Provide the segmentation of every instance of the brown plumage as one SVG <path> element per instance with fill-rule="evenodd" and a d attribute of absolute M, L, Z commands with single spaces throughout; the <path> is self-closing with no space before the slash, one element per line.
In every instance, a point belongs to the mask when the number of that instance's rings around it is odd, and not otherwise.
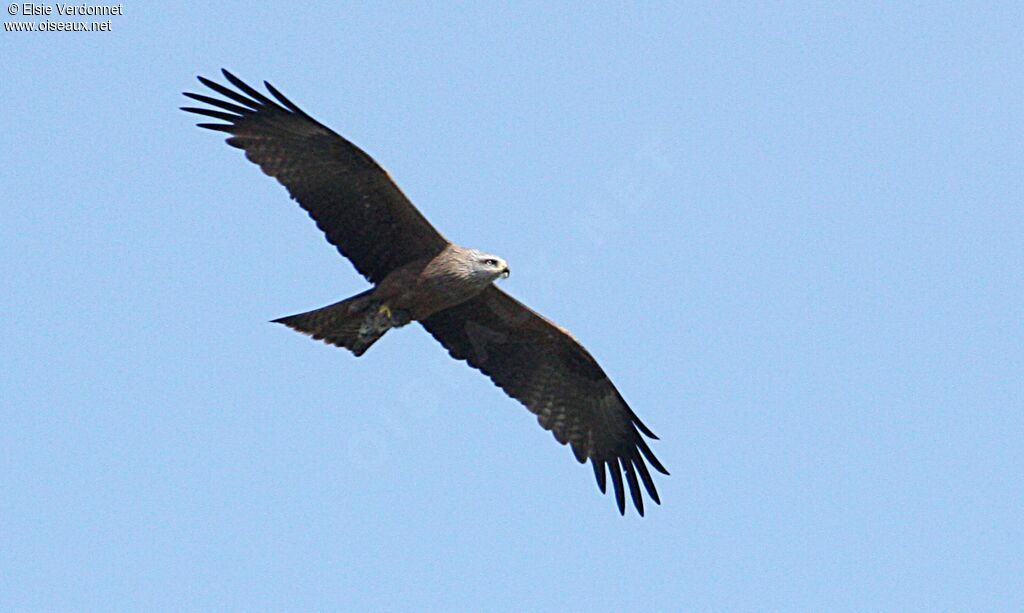
<path fill-rule="evenodd" d="M 579 462 L 590 460 L 602 493 L 609 474 L 620 513 L 624 513 L 626 487 L 639 514 L 644 515 L 642 491 L 661 503 L 647 464 L 663 474 L 668 474 L 642 437 L 657 438 L 635 415 L 596 361 L 568 332 L 523 305 L 494 285 L 495 279 L 508 275 L 509 268 L 502 258 L 452 244 L 439 233 L 408 200 L 383 168 L 356 146 L 311 118 L 268 83 L 264 83 L 273 100 L 224 70 L 224 76 L 238 91 L 199 76 L 199 81 L 227 100 L 188 92 L 184 95 L 215 108 L 182 107 L 187 111 L 225 121 L 197 125 L 230 134 L 227 143 L 245 151 L 246 157 L 285 186 L 331 242 L 375 287 L 331 306 L 275 320 L 318 339 L 349 349 L 358 357 L 387 331 L 417 320 L 457 359 L 466 361 L 538 416 L 538 422 L 562 444 L 569 444 Z"/>

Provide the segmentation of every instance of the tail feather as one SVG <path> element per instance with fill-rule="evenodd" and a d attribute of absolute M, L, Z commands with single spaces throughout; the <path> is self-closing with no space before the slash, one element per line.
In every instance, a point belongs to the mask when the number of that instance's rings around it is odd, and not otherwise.
<path fill-rule="evenodd" d="M 362 299 L 373 290 L 370 290 L 340 302 L 308 312 L 275 319 L 272 323 L 281 323 L 297 331 L 330 344 L 348 349 L 359 357 L 388 330 L 367 329 L 364 325 L 367 305 Z"/>

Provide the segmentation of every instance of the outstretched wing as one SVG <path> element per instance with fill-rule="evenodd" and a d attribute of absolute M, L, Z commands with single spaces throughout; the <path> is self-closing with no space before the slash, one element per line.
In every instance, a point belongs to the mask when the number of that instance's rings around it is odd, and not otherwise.
<path fill-rule="evenodd" d="M 273 100 L 245 83 L 224 69 L 222 74 L 238 91 L 199 76 L 199 81 L 227 100 L 188 92 L 183 95 L 216 108 L 181 107 L 186 111 L 218 119 L 227 123 L 199 123 L 200 127 L 229 133 L 228 144 L 244 150 L 247 158 L 258 165 L 268 175 L 277 179 L 310 215 L 332 244 L 371 282 L 378 283 L 391 271 L 410 261 L 436 255 L 449 243 L 421 214 L 382 168 L 367 154 L 347 140 L 313 119 L 268 83 L 264 83 Z"/>
<path fill-rule="evenodd" d="M 569 444 L 580 463 L 591 460 L 600 490 L 606 492 L 606 467 L 610 473 L 620 514 L 625 512 L 623 472 L 636 510 L 642 515 L 644 511 L 640 480 L 652 500 L 661 504 L 645 460 L 661 473 L 669 474 L 654 455 L 641 435 L 657 438 L 631 410 L 602 369 L 586 350 L 567 332 L 492 285 L 475 298 L 431 316 L 420 323 L 457 359 L 464 360 L 487 375 L 510 396 L 518 400 L 539 417 L 538 422 L 562 444 Z"/>

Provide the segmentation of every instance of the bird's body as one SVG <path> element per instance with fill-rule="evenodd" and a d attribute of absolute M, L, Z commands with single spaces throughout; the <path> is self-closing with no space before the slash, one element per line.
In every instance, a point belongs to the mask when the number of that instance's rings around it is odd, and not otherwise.
<path fill-rule="evenodd" d="M 185 95 L 215 108 L 188 107 L 184 110 L 227 122 L 198 125 L 232 135 L 226 140 L 284 185 L 336 247 L 374 287 L 330 306 L 274 320 L 306 334 L 361 355 L 389 330 L 417 321 L 457 359 L 466 361 L 538 416 L 538 422 L 562 444 L 569 444 L 579 462 L 590 460 L 602 493 L 610 474 L 619 510 L 624 513 L 624 476 L 636 510 L 644 512 L 640 482 L 654 502 L 661 502 L 646 463 L 668 475 L 642 437 L 658 438 L 638 419 L 595 360 L 566 330 L 542 317 L 495 286 L 493 281 L 510 273 L 507 263 L 500 257 L 454 245 L 435 230 L 372 157 L 316 121 L 267 83 L 272 100 L 226 71 L 222 73 L 239 91 L 200 77 L 202 83 L 228 100 L 190 93 Z"/>
<path fill-rule="evenodd" d="M 373 289 L 336 304 L 309 312 L 274 320 L 315 338 L 349 349 L 359 357 L 390 329 L 404 326 L 413 321 L 421 322 L 436 314 L 463 303 L 475 297 L 496 279 L 509 274 L 508 264 L 499 257 L 450 244 L 435 256 L 414 260 L 390 272 Z"/>
<path fill-rule="evenodd" d="M 439 312 L 462 303 L 476 296 L 499 277 L 508 276 L 509 268 L 503 259 L 474 250 L 451 244 L 435 257 L 412 262 L 399 268 L 387 276 L 377 287 L 374 293 L 393 309 L 408 311 L 413 321 L 421 321 Z M 493 261 L 494 265 L 488 265 L 486 261 Z"/>

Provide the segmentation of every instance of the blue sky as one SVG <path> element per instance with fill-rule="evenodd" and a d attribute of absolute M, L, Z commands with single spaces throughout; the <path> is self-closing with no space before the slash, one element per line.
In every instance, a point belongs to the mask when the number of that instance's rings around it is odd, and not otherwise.
<path fill-rule="evenodd" d="M 1 166 L 0 251 L 3 363 L 0 369 L 0 608 L 7 610 L 487 609 L 492 610 L 1020 610 L 1024 605 L 1024 450 L 1024 214 L 1024 14 L 1018 4 L 904 8 L 885 3 L 739 5 L 471 5 L 306 3 L 259 9 L 248 3 L 127 3 L 108 33 L 0 32 Z M 267 321 L 339 300 L 367 287 L 277 184 L 178 109 L 197 74 L 213 76 L 223 65 L 249 81 L 269 80 L 308 112 L 369 151 L 447 237 L 505 256 L 516 273 L 502 287 L 571 330 L 596 356 L 642 419 L 663 438 L 653 448 L 673 474 L 658 481 L 664 505 L 622 518 L 583 468 L 521 407 L 413 326 L 389 335 L 360 360 Z"/>

